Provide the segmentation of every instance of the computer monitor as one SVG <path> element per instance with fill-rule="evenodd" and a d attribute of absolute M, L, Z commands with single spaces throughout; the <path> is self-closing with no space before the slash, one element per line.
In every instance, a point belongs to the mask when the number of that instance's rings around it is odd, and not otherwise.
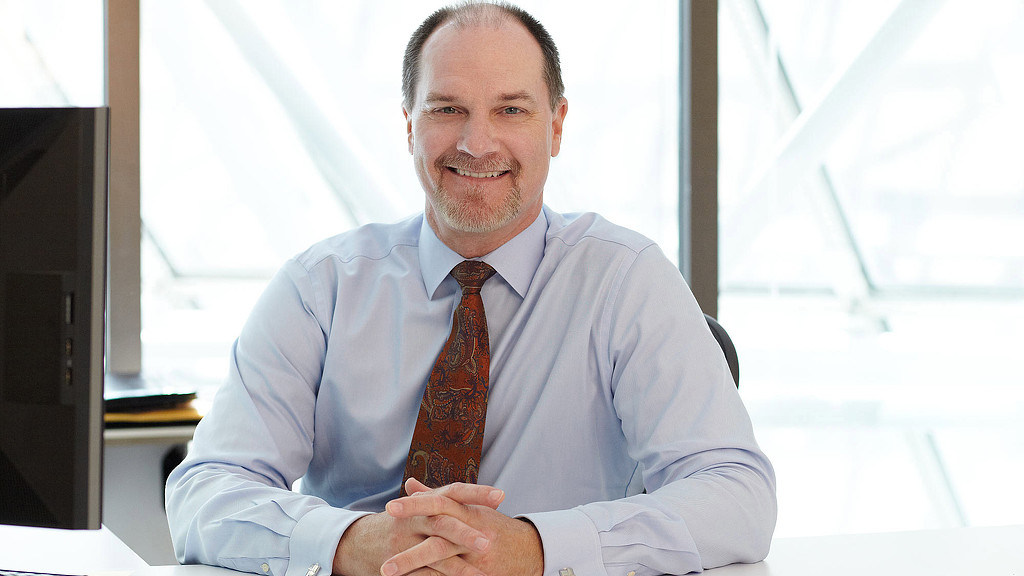
<path fill-rule="evenodd" d="M 108 110 L 104 108 L 0 109 L 0 523 L 55 528 L 100 529 L 102 471 L 104 312 L 106 261 Z"/>

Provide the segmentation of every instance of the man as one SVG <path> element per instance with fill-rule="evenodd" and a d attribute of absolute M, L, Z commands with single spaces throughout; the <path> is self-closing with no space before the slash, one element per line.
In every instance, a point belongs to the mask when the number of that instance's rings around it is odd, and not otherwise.
<path fill-rule="evenodd" d="M 722 355 L 680 274 L 651 241 L 591 214 L 566 216 L 543 207 L 543 188 L 551 157 L 558 155 L 567 108 L 555 46 L 540 24 L 515 7 L 470 3 L 428 17 L 410 41 L 403 70 L 409 151 L 427 198 L 423 215 L 394 225 L 370 225 L 319 243 L 284 266 L 255 308 L 232 351 L 231 374 L 195 435 L 194 449 L 168 480 L 167 512 L 179 559 L 261 573 L 296 575 L 332 572 L 349 576 L 429 573 L 453 575 L 680 574 L 732 562 L 761 560 L 767 552 L 776 516 L 774 472 L 758 446 Z M 485 350 L 486 416 L 481 456 L 457 471 L 471 481 L 426 487 L 450 468 L 416 469 L 421 413 L 436 405 L 434 365 L 446 357 L 466 314 L 457 273 L 465 259 L 495 271 L 476 290 L 486 312 L 486 336 L 471 341 Z M 463 415 L 477 409 L 456 396 Z"/>

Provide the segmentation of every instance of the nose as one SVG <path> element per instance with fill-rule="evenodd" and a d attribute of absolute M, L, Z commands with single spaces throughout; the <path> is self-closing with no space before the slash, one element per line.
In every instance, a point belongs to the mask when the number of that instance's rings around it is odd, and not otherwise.
<path fill-rule="evenodd" d="M 499 150 L 495 128 L 489 118 L 483 115 L 470 115 L 464 123 L 458 144 L 457 149 L 476 158 L 482 158 Z"/>

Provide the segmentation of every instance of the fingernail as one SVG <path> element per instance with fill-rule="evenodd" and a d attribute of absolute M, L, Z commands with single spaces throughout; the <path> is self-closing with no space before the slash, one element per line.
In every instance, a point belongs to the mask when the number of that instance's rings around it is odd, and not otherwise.
<path fill-rule="evenodd" d="M 402 504 L 397 502 L 392 501 L 387 504 L 386 508 L 390 514 L 395 515 L 402 513 Z"/>
<path fill-rule="evenodd" d="M 381 571 L 384 576 L 392 576 L 397 573 L 398 567 L 394 562 L 387 562 L 382 566 Z"/>
<path fill-rule="evenodd" d="M 501 501 L 504 497 L 504 493 L 501 489 L 496 489 L 491 491 L 488 497 L 491 502 L 497 503 Z"/>
<path fill-rule="evenodd" d="M 474 544 L 477 550 L 482 552 L 486 550 L 489 544 L 489 540 L 483 537 L 480 537 L 475 540 Z"/>

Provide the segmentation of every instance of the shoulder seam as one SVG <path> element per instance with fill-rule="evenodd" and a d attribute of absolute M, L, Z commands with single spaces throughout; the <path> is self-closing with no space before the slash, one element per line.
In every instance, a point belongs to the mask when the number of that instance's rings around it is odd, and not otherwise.
<path fill-rule="evenodd" d="M 297 257 L 293 258 L 302 268 L 309 272 L 327 260 L 336 260 L 345 264 L 352 262 L 358 259 L 365 259 L 375 261 L 383 260 L 387 258 L 399 247 L 418 247 L 418 243 L 395 243 L 384 253 L 378 256 L 373 256 L 362 254 L 357 254 L 345 257 L 333 252 L 325 254 L 307 264 L 301 257 Z"/>
<path fill-rule="evenodd" d="M 653 240 L 647 239 L 646 243 L 638 247 L 619 241 L 588 234 L 583 235 L 575 241 L 571 242 L 557 234 L 550 237 L 553 240 L 557 240 L 566 246 L 575 246 L 585 239 L 589 239 L 601 242 L 613 244 L 620 246 L 636 254 L 644 251 L 657 244 Z"/>

